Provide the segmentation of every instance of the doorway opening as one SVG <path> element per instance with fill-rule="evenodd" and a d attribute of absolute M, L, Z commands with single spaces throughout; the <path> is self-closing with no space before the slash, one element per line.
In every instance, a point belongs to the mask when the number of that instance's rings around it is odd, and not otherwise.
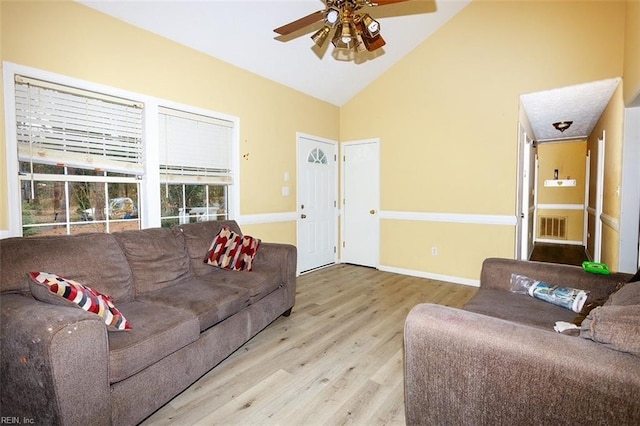
<path fill-rule="evenodd" d="M 545 256 L 534 253 L 536 244 L 552 245 L 537 250 L 556 253 L 550 258 L 561 259 L 562 255 L 557 250 L 578 251 L 581 257 L 594 258 L 602 241 L 602 235 L 595 235 L 596 228 L 607 220 L 606 214 L 596 211 L 596 206 L 602 203 L 602 192 L 596 193 L 596 183 L 603 178 L 605 171 L 596 169 L 598 162 L 603 160 L 604 150 L 592 133 L 612 99 L 621 79 L 616 78 L 590 83 L 522 95 L 520 99 L 520 120 L 518 147 L 518 199 L 516 211 L 518 217 L 516 251 L 517 258 L 534 260 Z M 584 154 L 558 154 L 552 161 L 552 167 L 543 168 L 541 154 L 551 146 L 566 146 L 577 143 L 583 145 Z M 556 223 L 558 217 L 563 218 L 567 233 L 562 238 L 540 235 L 541 219 L 544 225 Z M 541 196 L 545 189 L 549 191 L 547 195 Z M 604 145 L 604 131 L 600 142 Z M 566 125 L 554 125 L 562 122 Z M 571 166 L 571 157 L 575 160 Z M 617 270 L 618 264 L 612 266 Z"/>

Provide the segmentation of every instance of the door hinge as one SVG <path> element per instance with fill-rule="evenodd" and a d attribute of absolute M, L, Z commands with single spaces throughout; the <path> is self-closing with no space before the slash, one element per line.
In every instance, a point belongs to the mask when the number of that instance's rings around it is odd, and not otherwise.
<path fill-rule="evenodd" d="M 338 247 L 334 246 L 334 254 L 337 253 L 337 248 Z"/>
<path fill-rule="evenodd" d="M 337 160 L 337 156 L 338 155 L 334 154 L 334 162 L 338 161 Z"/>
<path fill-rule="evenodd" d="M 346 243 L 343 241 L 342 247 L 345 248 Z"/>
<path fill-rule="evenodd" d="M 338 207 L 337 206 L 337 201 L 334 200 L 334 208 Z"/>
<path fill-rule="evenodd" d="M 343 156 L 343 162 L 346 162 L 346 156 Z"/>

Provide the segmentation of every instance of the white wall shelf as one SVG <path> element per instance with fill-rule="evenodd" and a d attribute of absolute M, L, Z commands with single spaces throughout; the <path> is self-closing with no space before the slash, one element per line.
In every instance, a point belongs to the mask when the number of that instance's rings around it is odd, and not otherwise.
<path fill-rule="evenodd" d="M 544 186 L 547 187 L 575 187 L 577 183 L 575 179 L 552 179 L 548 180 L 544 180 Z"/>

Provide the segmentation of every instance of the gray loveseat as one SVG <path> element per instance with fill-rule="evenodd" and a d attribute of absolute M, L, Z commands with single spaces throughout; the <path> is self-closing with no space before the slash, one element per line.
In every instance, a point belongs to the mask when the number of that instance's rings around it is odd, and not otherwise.
<path fill-rule="evenodd" d="M 83 234 L 72 236 L 17 238 L 0 240 L 0 383 L 1 395 L 0 416 L 45 425 L 131 425 L 140 422 L 223 360 L 279 316 L 289 314 L 294 304 L 296 273 L 296 248 L 290 245 L 261 242 L 251 271 L 233 271 L 206 265 L 203 261 L 212 240 L 224 224 L 240 234 L 240 229 L 234 221 L 186 224 L 173 228 L 159 228 L 108 234 Z M 35 299 L 30 292 L 28 272 L 49 272 L 78 281 L 112 297 L 115 305 L 132 324 L 130 331 L 108 331 L 101 317 L 78 308 L 45 303 Z"/>
<path fill-rule="evenodd" d="M 429 304 L 418 304 L 408 315 L 405 325 L 405 396 L 407 425 L 640 425 L 640 282 L 625 284 L 632 275 L 616 273 L 607 276 L 590 274 L 575 266 L 492 258 L 483 263 L 479 292 L 461 309 Z M 550 284 L 590 290 L 588 304 L 598 301 L 606 304 L 591 311 L 582 323 L 575 312 L 529 296 L 510 292 L 511 273 L 524 275 Z M 556 321 L 581 323 L 582 327 L 571 335 L 553 331 Z"/>

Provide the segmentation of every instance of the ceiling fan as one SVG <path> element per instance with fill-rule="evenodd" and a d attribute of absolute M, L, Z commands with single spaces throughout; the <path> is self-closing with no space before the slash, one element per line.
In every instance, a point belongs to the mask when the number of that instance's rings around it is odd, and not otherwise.
<path fill-rule="evenodd" d="M 409 0 L 322 0 L 325 4 L 324 10 L 320 10 L 275 29 L 274 32 L 284 36 L 288 35 L 318 22 L 324 22 L 323 26 L 310 37 L 317 47 L 322 48 L 330 36 L 334 48 L 358 53 L 375 51 L 386 44 L 380 33 L 380 24 L 361 8 L 366 6 L 371 7 L 381 6 L 408 1 Z"/>

